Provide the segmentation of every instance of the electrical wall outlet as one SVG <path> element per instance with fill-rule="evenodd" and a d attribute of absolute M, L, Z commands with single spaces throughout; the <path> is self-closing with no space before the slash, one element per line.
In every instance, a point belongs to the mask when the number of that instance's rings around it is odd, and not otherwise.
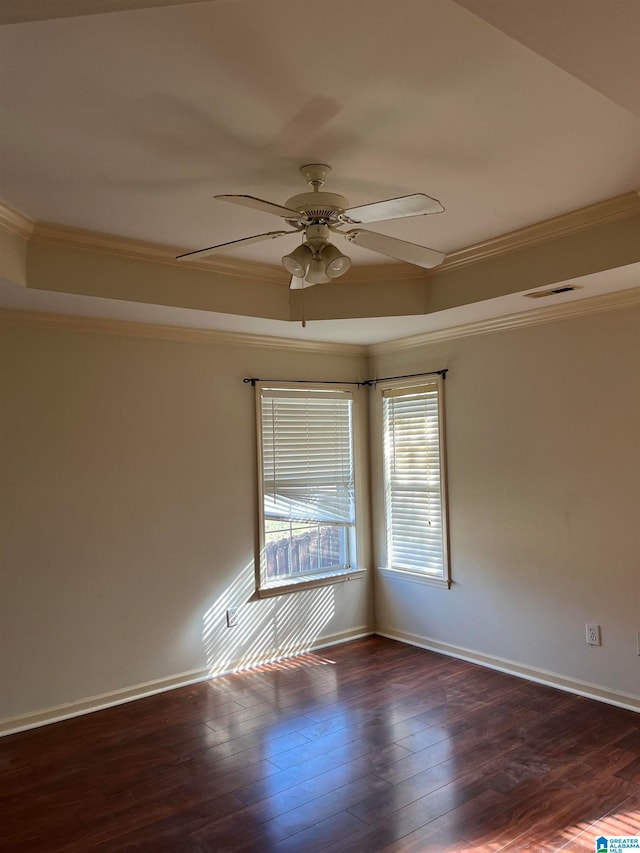
<path fill-rule="evenodd" d="M 636 633 L 636 637 L 637 653 L 639 657 L 640 655 L 640 633 L 638 633 L 637 635 Z"/>
<path fill-rule="evenodd" d="M 601 646 L 601 634 L 600 625 L 586 623 L 586 643 L 590 645 Z"/>
<path fill-rule="evenodd" d="M 231 607 L 226 611 L 227 625 L 229 627 L 233 627 L 237 626 L 238 622 L 238 612 L 237 607 Z"/>

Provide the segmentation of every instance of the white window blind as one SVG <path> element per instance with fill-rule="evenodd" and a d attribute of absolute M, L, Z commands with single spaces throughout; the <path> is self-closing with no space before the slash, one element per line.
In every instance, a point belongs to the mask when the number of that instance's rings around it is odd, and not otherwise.
<path fill-rule="evenodd" d="M 384 471 L 386 525 L 387 531 L 387 561 L 390 568 L 422 573 L 433 578 L 448 580 L 443 464 L 440 399 L 441 379 L 416 387 L 392 388 L 383 391 Z"/>
<path fill-rule="evenodd" d="M 306 575 L 325 574 L 334 569 L 345 570 L 351 563 L 352 538 L 350 530 L 355 524 L 352 406 L 352 392 L 334 389 L 262 387 L 260 391 L 260 427 L 262 515 L 261 581 L 264 585 Z"/>
<path fill-rule="evenodd" d="M 332 521 L 349 523 L 353 522 L 353 496 L 354 488 L 351 431 L 351 398 L 348 392 L 294 392 L 264 390 L 262 404 L 262 442 L 265 513 L 270 516 L 303 520 Z"/>

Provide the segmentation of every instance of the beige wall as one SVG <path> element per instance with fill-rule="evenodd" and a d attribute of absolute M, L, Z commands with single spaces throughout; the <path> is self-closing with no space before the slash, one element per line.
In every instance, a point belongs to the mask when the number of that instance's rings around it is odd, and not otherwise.
<path fill-rule="evenodd" d="M 495 334 L 460 339 L 375 357 L 372 374 L 382 376 L 448 367 L 446 401 L 451 560 L 454 585 L 450 591 L 389 578 L 380 579 L 376 589 L 376 624 L 379 630 L 491 658 L 499 658 L 640 697 L 640 665 L 635 636 L 640 630 L 639 492 L 640 472 L 640 311 L 621 310 Z M 585 622 L 602 625 L 602 647 L 590 647 L 585 644 Z M 381 535 L 378 504 L 372 526 Z"/>
<path fill-rule="evenodd" d="M 198 675 L 366 631 L 374 625 L 366 579 L 262 601 L 251 601 L 255 526 L 255 468 L 253 395 L 242 376 L 349 380 L 449 367 L 446 391 L 452 572 L 454 585 L 446 590 L 385 578 L 376 583 L 375 624 L 380 631 L 494 662 L 506 661 L 622 695 L 640 694 L 640 664 L 634 635 L 640 631 L 639 506 L 639 311 L 620 310 L 494 334 L 464 338 L 365 358 L 361 355 L 144 339 L 11 322 L 0 331 L 2 430 L 2 575 L 0 579 L 0 720 L 186 673 Z M 586 621 L 602 625 L 602 648 L 585 645 Z M 362 564 L 369 566 L 368 508 L 361 507 L 364 541 Z M 226 629 L 225 609 L 239 606 L 240 626 Z M 374 487 L 374 548 L 383 533 Z"/>
<path fill-rule="evenodd" d="M 0 606 L 0 720 L 195 670 L 216 671 L 371 627 L 367 579 L 262 601 L 251 601 L 255 531 L 255 437 L 253 392 L 242 377 L 337 379 L 363 379 L 367 364 L 361 355 L 344 355 L 143 339 L 11 323 L 1 330 L 2 398 L 2 568 Z M 239 627 L 227 629 L 224 613 L 231 604 L 239 607 Z"/>

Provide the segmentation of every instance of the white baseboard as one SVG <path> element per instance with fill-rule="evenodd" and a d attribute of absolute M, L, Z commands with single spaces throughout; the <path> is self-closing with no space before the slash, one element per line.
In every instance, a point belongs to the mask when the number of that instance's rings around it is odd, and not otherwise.
<path fill-rule="evenodd" d="M 232 665 L 223 672 L 212 675 L 208 668 L 197 669 L 52 707 L 39 711 L 0 720 L 0 737 L 126 703 L 138 699 L 247 669 L 276 662 L 297 655 L 321 650 L 342 643 L 366 637 L 374 633 L 378 635 L 477 664 L 528 680 L 640 713 L 640 697 L 609 690 L 597 685 L 568 678 L 555 673 L 523 665 L 511 660 L 485 655 L 476 651 L 446 644 L 421 636 L 402 632 L 383 626 L 371 630 L 362 625 L 351 630 L 329 635 L 303 647 L 287 650 L 286 655 L 276 653 L 249 665 Z"/>
<path fill-rule="evenodd" d="M 274 651 L 271 655 L 250 664 L 232 664 L 223 672 L 217 672 L 213 676 L 208 667 L 189 671 L 83 699 L 37 711 L 0 720 L 0 737 L 126 703 L 142 698 L 243 670 L 276 662 L 291 657 L 324 649 L 342 643 L 370 636 L 373 632 L 366 626 L 358 626 L 356 628 L 319 638 L 314 642 L 295 648 L 288 648 L 285 654 Z"/>
<path fill-rule="evenodd" d="M 477 664 L 547 686 L 636 712 L 640 712 L 640 697 L 607 689 L 602 686 L 569 678 L 556 673 L 524 665 L 508 659 L 486 655 L 476 651 L 443 643 L 424 637 L 399 631 L 383 626 L 375 626 L 374 633 L 381 636 Z"/>

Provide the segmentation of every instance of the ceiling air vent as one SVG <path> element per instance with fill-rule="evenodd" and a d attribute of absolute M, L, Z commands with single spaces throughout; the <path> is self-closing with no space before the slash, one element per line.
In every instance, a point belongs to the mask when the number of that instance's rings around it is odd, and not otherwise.
<path fill-rule="evenodd" d="M 536 299 L 543 298 L 566 293 L 578 290 L 580 287 L 573 285 L 567 285 L 555 288 L 523 294 L 527 298 Z"/>

